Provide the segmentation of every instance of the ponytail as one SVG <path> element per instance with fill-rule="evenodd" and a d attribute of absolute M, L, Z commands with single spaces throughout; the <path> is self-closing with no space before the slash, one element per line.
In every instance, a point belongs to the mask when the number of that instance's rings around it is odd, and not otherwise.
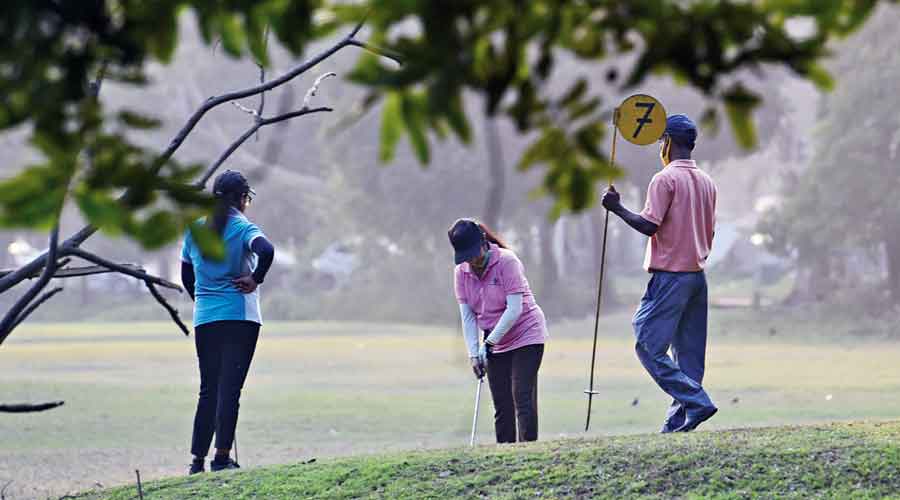
<path fill-rule="evenodd" d="M 491 243 L 495 244 L 499 247 L 505 249 L 509 248 L 507 244 L 488 228 L 484 223 L 478 222 L 477 224 L 482 231 L 484 235 L 485 240 Z"/>
<path fill-rule="evenodd" d="M 207 218 L 206 225 L 214 232 L 222 237 L 231 209 L 240 206 L 240 195 L 233 193 L 228 193 L 220 196 L 216 196 L 216 202 L 215 207 L 211 216 Z"/>

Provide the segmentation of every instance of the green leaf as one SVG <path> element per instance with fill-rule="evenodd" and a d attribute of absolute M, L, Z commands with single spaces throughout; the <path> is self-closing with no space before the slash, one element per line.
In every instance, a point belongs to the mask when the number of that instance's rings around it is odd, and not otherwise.
<path fill-rule="evenodd" d="M 156 249 L 161 247 L 168 243 L 177 237 L 179 233 L 179 226 L 176 218 L 174 214 L 165 210 L 161 210 L 154 213 L 145 220 L 140 223 L 134 228 L 133 235 L 146 249 Z"/>
<path fill-rule="evenodd" d="M 46 166 L 34 166 L 28 168 L 14 177 L 0 183 L 0 224 L 7 226 L 41 228 L 50 227 L 58 218 L 67 189 L 71 170 L 62 168 L 60 164 L 50 164 Z"/>
<path fill-rule="evenodd" d="M 579 80 L 569 88 L 565 95 L 560 100 L 560 105 L 563 107 L 568 107 L 574 104 L 584 96 L 588 87 L 587 82 L 585 78 L 579 78 Z"/>
<path fill-rule="evenodd" d="M 526 170 L 536 164 L 549 162 L 561 156 L 564 152 L 566 140 L 565 135 L 560 129 L 556 128 L 545 129 L 540 138 L 529 146 L 523 154 L 518 164 L 518 170 Z"/>
<path fill-rule="evenodd" d="M 119 121 L 129 127 L 137 129 L 146 130 L 158 128 L 161 124 L 160 120 L 150 117 L 128 110 L 123 110 L 118 113 L 117 117 Z"/>
<path fill-rule="evenodd" d="M 233 14 L 222 14 L 217 18 L 219 31 L 222 38 L 222 44 L 226 52 L 235 57 L 240 57 L 246 44 L 246 36 L 237 15 Z"/>
<path fill-rule="evenodd" d="M 753 119 L 752 112 L 760 103 L 760 98 L 749 92 L 742 86 L 738 84 L 723 96 L 726 111 L 731 127 L 740 146 L 747 149 L 755 147 L 758 141 L 757 138 L 756 128 Z"/>
<path fill-rule="evenodd" d="M 604 161 L 599 145 L 605 134 L 605 123 L 601 122 L 594 122 L 580 128 L 575 135 L 576 142 L 582 152 L 593 160 L 600 161 Z"/>
<path fill-rule="evenodd" d="M 196 244 L 204 257 L 216 261 L 222 261 L 225 257 L 225 248 L 221 237 L 204 223 L 199 221 L 196 221 L 190 224 L 190 234 Z"/>
<path fill-rule="evenodd" d="M 257 62 L 265 67 L 269 67 L 269 62 L 267 34 L 264 17 L 258 11 L 247 15 L 245 19 L 246 34 L 250 51 Z"/>
<path fill-rule="evenodd" d="M 416 96 L 406 95 L 401 102 L 402 114 L 410 140 L 417 157 L 422 165 L 428 165 L 430 158 L 429 147 L 424 125 L 421 107 L 418 102 Z"/>
<path fill-rule="evenodd" d="M 401 110 L 401 96 L 395 92 L 391 92 L 385 97 L 382 113 L 381 134 L 381 140 L 379 156 L 381 162 L 386 163 L 391 161 L 394 157 L 397 144 L 402 134 L 403 126 L 403 118 Z"/>
<path fill-rule="evenodd" d="M 452 100 L 446 111 L 446 117 L 450 126 L 463 143 L 470 144 L 472 136 L 470 126 L 464 111 L 461 98 L 458 96 Z"/>
<path fill-rule="evenodd" d="M 77 204 L 90 223 L 111 235 L 119 235 L 130 223 L 131 217 L 129 209 L 121 204 L 108 193 L 89 189 L 86 185 L 82 185 L 76 190 L 75 197 Z"/>
<path fill-rule="evenodd" d="M 714 107 L 708 107 L 703 113 L 700 118 L 700 125 L 702 130 L 712 136 L 714 136 L 718 134 L 720 127 L 720 123 L 719 114 Z"/>
<path fill-rule="evenodd" d="M 154 56 L 164 63 L 168 64 L 170 62 L 178 43 L 178 19 L 179 9 L 159 9 L 159 15 L 154 17 L 153 31 L 149 35 L 147 41 L 148 51 Z"/>
<path fill-rule="evenodd" d="M 827 91 L 832 91 L 835 85 L 835 81 L 828 71 L 820 64 L 813 63 L 806 66 L 806 75 L 820 90 Z"/>

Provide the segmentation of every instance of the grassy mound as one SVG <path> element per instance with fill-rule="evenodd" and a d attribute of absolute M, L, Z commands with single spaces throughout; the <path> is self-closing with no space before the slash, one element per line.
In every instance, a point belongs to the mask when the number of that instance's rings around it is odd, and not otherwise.
<path fill-rule="evenodd" d="M 146 499 L 219 498 L 239 499 L 352 498 L 536 498 L 693 498 L 697 497 L 728 498 L 774 497 L 879 498 L 893 495 L 900 499 L 900 421 L 698 432 L 685 435 L 640 435 L 585 440 L 571 439 L 522 445 L 496 446 L 333 459 L 319 462 L 168 479 L 143 485 Z M 136 499 L 135 486 L 84 493 L 79 499 Z"/>

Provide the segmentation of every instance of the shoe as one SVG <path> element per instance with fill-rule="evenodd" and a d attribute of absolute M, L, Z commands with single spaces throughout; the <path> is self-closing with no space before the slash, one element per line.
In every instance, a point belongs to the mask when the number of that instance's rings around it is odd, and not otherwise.
<path fill-rule="evenodd" d="M 189 471 L 189 475 L 192 475 L 205 472 L 205 465 L 204 460 L 195 460 L 191 463 Z"/>
<path fill-rule="evenodd" d="M 701 424 L 716 414 L 718 410 L 715 406 L 703 408 L 696 413 L 688 412 L 684 424 L 673 431 L 674 432 L 689 432 L 695 429 Z"/>
<path fill-rule="evenodd" d="M 227 461 L 220 462 L 216 459 L 210 462 L 210 467 L 211 471 L 219 471 L 226 470 L 239 469 L 240 468 L 239 464 L 229 457 L 225 460 Z"/>

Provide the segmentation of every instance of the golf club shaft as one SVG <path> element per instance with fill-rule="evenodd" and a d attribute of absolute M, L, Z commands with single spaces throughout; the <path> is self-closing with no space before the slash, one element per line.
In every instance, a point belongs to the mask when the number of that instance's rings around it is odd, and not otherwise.
<path fill-rule="evenodd" d="M 470 447 L 474 447 L 477 428 L 477 424 L 479 412 L 481 391 L 483 386 L 483 377 L 478 379 L 475 400 L 475 406 L 473 419 L 472 430 L 470 438 Z"/>

